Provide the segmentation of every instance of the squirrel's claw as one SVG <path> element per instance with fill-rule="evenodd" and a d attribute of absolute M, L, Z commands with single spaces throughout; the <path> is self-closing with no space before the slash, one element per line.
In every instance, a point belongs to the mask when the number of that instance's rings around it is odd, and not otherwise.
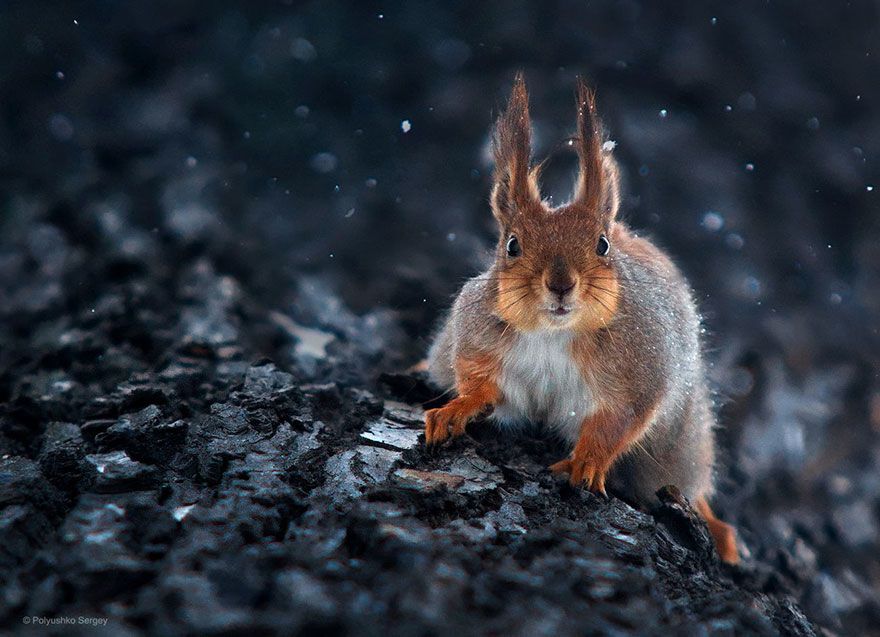
<path fill-rule="evenodd" d="M 448 436 L 448 430 L 447 421 L 441 416 L 442 409 L 431 409 L 426 412 L 425 419 L 425 441 L 427 446 L 431 446 L 443 442 Z"/>
<path fill-rule="evenodd" d="M 464 434 L 468 419 L 447 406 L 441 408 L 431 409 L 426 412 L 425 421 L 425 441 L 428 446 L 442 443 L 451 437 L 457 437 Z"/>
<path fill-rule="evenodd" d="M 585 485 L 589 490 L 607 497 L 605 482 L 607 469 L 600 467 L 589 459 L 581 458 L 568 458 L 553 464 L 548 468 L 555 474 L 569 474 L 570 485 L 575 486 Z"/>

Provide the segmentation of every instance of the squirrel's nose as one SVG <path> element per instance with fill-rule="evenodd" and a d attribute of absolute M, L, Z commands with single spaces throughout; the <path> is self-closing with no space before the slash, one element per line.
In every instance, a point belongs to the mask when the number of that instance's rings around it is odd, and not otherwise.
<path fill-rule="evenodd" d="M 564 279 L 550 279 L 546 284 L 548 289 L 555 294 L 561 299 L 575 287 L 575 281 L 569 277 Z"/>

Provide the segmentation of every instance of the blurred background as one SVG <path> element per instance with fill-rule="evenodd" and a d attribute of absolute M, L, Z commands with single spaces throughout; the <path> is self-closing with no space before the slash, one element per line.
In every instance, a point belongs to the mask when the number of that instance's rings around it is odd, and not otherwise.
<path fill-rule="evenodd" d="M 348 338 L 342 365 L 325 362 L 258 327 L 248 333 L 256 349 L 305 379 L 351 378 L 369 386 L 380 373 L 402 369 L 422 357 L 431 331 L 459 285 L 485 263 L 495 234 L 487 201 L 490 184 L 488 133 L 517 70 L 523 69 L 530 89 L 536 157 L 552 156 L 544 193 L 561 202 L 570 190 L 575 158 L 558 147 L 574 130 L 574 77 L 583 73 L 592 84 L 624 175 L 623 217 L 670 252 L 691 280 L 705 317 L 707 346 L 721 414 L 720 510 L 740 527 L 749 554 L 766 566 L 765 578 L 782 578 L 806 603 L 812 618 L 832 628 L 864 628 L 880 619 L 880 378 L 880 169 L 880 5 L 876 2 L 574 2 L 182 2 L 8 2 L 0 10 L 0 309 L 7 353 L 49 318 L 94 310 L 105 291 L 136 276 L 171 282 L 186 264 L 207 262 L 289 327 L 299 339 Z M 8 365 L 0 379 L 0 400 L 14 395 L 16 370 Z M 155 336 L 143 330 L 141 357 L 149 363 L 159 355 Z M 157 308 L 179 302 L 179 292 L 147 300 Z"/>

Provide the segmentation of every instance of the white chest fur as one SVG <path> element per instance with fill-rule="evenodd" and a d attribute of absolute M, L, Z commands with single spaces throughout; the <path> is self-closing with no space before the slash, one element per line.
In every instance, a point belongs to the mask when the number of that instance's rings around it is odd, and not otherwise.
<path fill-rule="evenodd" d="M 563 330 L 555 331 L 540 331 L 521 333 L 503 358 L 499 384 L 502 398 L 495 408 L 494 417 L 503 424 L 542 423 L 555 429 L 572 443 L 577 439 L 583 419 L 595 411 L 595 402 L 593 393 L 585 381 L 571 354 L 572 332 Z"/>

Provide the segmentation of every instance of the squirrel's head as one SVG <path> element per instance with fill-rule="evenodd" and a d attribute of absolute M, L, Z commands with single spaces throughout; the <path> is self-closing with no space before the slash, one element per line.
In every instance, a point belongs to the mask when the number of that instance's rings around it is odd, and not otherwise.
<path fill-rule="evenodd" d="M 619 203 L 618 170 L 609 150 L 605 147 L 601 125 L 595 110 L 594 94 L 579 77 L 577 84 L 577 136 L 573 141 L 579 156 L 579 169 L 574 194 L 570 202 L 558 207 L 551 207 L 541 198 L 538 182 L 540 166 L 530 166 L 530 123 L 527 91 L 522 75 L 518 73 L 506 111 L 497 120 L 493 142 L 495 169 L 491 204 L 500 229 L 494 273 L 498 283 L 496 313 L 515 328 L 522 330 L 575 328 L 580 329 L 600 329 L 610 321 L 616 311 L 619 288 L 614 262 L 615 219 Z"/>

